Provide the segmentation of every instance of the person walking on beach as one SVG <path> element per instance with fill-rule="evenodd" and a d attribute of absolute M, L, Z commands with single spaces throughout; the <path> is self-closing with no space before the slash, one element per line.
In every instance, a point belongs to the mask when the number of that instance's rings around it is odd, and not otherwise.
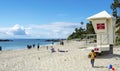
<path fill-rule="evenodd" d="M 33 44 L 33 48 L 35 48 L 35 44 Z"/>
<path fill-rule="evenodd" d="M 94 65 L 96 54 L 94 51 L 95 50 L 91 50 L 90 54 L 89 54 L 91 61 L 90 60 L 92 67 L 94 67 Z"/>
<path fill-rule="evenodd" d="M 39 49 L 39 44 L 38 42 L 37 49 L 38 51 Z"/>

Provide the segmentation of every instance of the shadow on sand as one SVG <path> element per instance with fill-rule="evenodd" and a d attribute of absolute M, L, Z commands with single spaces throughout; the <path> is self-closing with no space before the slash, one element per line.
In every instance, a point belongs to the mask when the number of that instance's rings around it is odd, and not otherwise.
<path fill-rule="evenodd" d="M 94 66 L 94 68 L 108 68 L 105 66 Z"/>
<path fill-rule="evenodd" d="M 120 54 L 103 54 L 100 56 L 95 57 L 98 58 L 105 59 L 112 58 L 119 58 L 120 60 Z"/>

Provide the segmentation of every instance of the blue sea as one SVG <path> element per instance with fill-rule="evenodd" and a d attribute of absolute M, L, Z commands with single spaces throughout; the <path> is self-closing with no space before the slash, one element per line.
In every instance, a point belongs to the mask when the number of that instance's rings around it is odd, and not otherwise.
<path fill-rule="evenodd" d="M 49 39 L 12 39 L 12 41 L 10 41 L 0 42 L 0 46 L 2 47 L 2 50 L 11 50 L 22 49 L 26 49 L 27 47 L 27 45 L 31 45 L 35 44 L 37 47 L 38 43 L 41 47 L 42 46 L 51 44 L 54 43 L 50 41 L 48 42 L 45 41 Z M 11 39 L 10 38 L 10 40 L 11 40 Z M 57 42 L 56 41 L 56 43 L 57 43 Z"/>

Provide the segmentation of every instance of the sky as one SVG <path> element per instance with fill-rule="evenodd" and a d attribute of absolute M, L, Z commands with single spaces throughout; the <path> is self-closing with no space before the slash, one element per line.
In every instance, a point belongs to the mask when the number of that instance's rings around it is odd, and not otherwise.
<path fill-rule="evenodd" d="M 89 17 L 100 12 L 105 10 L 106 11 L 110 14 L 112 14 L 112 9 L 111 11 L 110 6 L 113 2 L 113 0 L 0 0 L 0 38 L 66 38 L 73 32 L 75 28 L 79 28 L 80 27 L 85 28 L 86 23 L 89 22 L 87 19 Z M 80 23 L 81 21 L 84 22 L 84 25 L 81 25 Z"/>

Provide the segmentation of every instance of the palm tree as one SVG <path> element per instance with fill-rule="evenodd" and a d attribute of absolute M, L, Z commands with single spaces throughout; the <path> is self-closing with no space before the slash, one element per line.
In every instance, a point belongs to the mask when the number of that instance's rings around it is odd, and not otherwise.
<path fill-rule="evenodd" d="M 84 22 L 82 21 L 79 23 L 82 25 L 82 29 L 83 27 Z"/>
<path fill-rule="evenodd" d="M 111 8 L 113 11 L 113 16 L 116 17 L 116 25 L 115 23 L 116 27 L 115 33 L 116 35 L 116 44 L 118 44 L 120 37 L 119 38 L 120 34 L 120 0 L 114 0 L 114 3 L 111 4 Z"/>
<path fill-rule="evenodd" d="M 113 16 L 116 17 L 117 21 L 116 19 L 116 24 L 120 23 L 120 0 L 114 0 L 114 3 L 111 4 L 111 8 L 113 11 Z"/>
<path fill-rule="evenodd" d="M 113 16 L 117 18 L 120 18 L 120 15 L 117 13 L 120 12 L 118 8 L 120 8 L 120 0 L 114 0 L 114 3 L 111 4 L 111 8 L 113 11 Z"/>

